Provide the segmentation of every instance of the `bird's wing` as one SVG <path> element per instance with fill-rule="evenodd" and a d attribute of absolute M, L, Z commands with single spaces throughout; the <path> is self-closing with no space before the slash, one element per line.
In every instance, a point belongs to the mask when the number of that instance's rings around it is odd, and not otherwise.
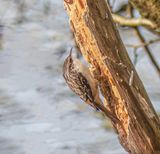
<path fill-rule="evenodd" d="M 89 102 L 93 102 L 94 100 L 92 93 L 91 87 L 90 86 L 88 82 L 85 77 L 84 77 L 82 73 L 78 72 L 79 73 L 75 73 L 74 76 L 71 76 L 75 79 L 71 81 L 74 83 L 70 84 L 69 85 L 69 86 L 72 90 L 73 91 L 78 95 L 79 95 L 81 99 L 85 101 L 85 102 L 89 100 Z"/>

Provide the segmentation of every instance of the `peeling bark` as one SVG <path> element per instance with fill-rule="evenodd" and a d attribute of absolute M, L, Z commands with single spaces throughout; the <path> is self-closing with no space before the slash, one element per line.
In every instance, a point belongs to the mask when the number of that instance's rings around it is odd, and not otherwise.
<path fill-rule="evenodd" d="M 107 103 L 106 107 L 121 121 L 117 123 L 112 121 L 113 126 L 118 134 L 120 142 L 125 149 L 130 153 L 134 154 L 138 154 L 145 153 L 145 154 L 160 153 L 160 122 L 158 117 L 144 88 L 142 83 L 137 74 L 136 70 L 131 62 L 114 23 L 108 6 L 104 0 L 65 0 L 64 4 L 69 16 L 70 20 L 70 24 L 72 29 L 75 36 L 76 41 L 83 55 L 88 62 L 92 67 L 94 77 L 98 80 L 102 95 Z"/>

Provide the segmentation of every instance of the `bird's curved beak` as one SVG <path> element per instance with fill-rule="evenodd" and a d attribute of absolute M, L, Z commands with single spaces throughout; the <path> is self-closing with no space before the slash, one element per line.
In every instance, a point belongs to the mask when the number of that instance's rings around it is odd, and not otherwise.
<path fill-rule="evenodd" d="M 69 58 L 70 56 L 71 58 L 72 54 L 73 46 L 70 50 Z"/>

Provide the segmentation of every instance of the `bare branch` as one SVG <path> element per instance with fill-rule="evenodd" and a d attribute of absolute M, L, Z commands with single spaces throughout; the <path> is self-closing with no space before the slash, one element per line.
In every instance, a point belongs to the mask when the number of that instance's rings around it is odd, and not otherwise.
<path fill-rule="evenodd" d="M 154 57 L 151 52 L 148 46 L 149 45 L 145 45 L 146 44 L 147 44 L 145 40 L 145 39 L 138 28 L 139 27 L 134 27 L 135 32 L 142 44 L 144 44 L 144 46 L 143 48 L 144 48 L 147 54 L 153 65 L 157 71 L 157 72 L 160 77 L 160 68 Z M 130 9 L 132 9 L 130 11 L 131 17 L 134 17 L 133 10 L 132 6 Z M 154 41 L 153 42 L 154 44 Z"/>
<path fill-rule="evenodd" d="M 126 47 L 136 48 L 137 49 L 143 47 L 148 46 L 152 44 L 160 41 L 160 38 L 154 40 L 150 40 L 149 42 L 142 43 L 137 45 L 129 44 L 125 44 Z"/>
<path fill-rule="evenodd" d="M 112 14 L 112 16 L 115 22 L 123 26 L 129 26 L 134 27 L 139 26 L 143 26 L 153 29 L 156 27 L 156 24 L 155 24 L 149 20 L 148 20 L 144 18 L 129 18 L 121 16 L 116 14 Z"/>

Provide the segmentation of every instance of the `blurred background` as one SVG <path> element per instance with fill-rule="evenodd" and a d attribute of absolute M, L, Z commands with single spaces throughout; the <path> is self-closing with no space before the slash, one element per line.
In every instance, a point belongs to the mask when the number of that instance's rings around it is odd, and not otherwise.
<path fill-rule="evenodd" d="M 62 68 L 63 62 L 68 54 L 71 47 L 74 46 L 74 40 L 69 26 L 68 17 L 64 9 L 62 0 L 0 0 L 0 89 L 0 154 L 92 154 L 126 154 L 119 142 L 117 136 L 111 127 L 109 120 L 104 119 L 103 116 L 84 104 L 79 98 L 72 93 L 66 85 L 62 75 Z M 156 110 L 158 113 L 160 110 L 160 78 L 145 52 L 141 47 L 135 51 L 131 46 L 127 45 L 128 52 L 142 80 Z M 125 44 L 140 44 L 134 33 L 133 29 L 126 27 L 119 27 L 119 29 L 122 39 Z M 155 43 L 150 45 L 152 52 L 156 59 L 160 63 L 159 43 Z M 146 39 L 149 41 L 158 38 L 149 32 L 144 28 L 140 28 Z M 118 0 L 111 4 L 113 10 L 117 10 L 124 4 L 128 2 L 125 0 Z"/>

